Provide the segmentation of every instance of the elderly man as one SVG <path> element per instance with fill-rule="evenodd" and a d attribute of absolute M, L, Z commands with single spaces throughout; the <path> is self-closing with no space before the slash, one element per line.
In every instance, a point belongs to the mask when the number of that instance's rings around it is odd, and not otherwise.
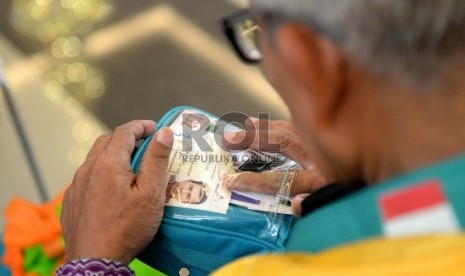
<path fill-rule="evenodd" d="M 260 29 L 260 49 L 254 45 L 255 38 L 237 37 L 238 31 L 229 33 L 241 55 L 248 61 L 260 61 L 268 78 L 290 108 L 294 125 L 307 157 L 326 175 L 341 185 L 329 186 L 298 203 L 296 210 L 303 215 L 290 234 L 287 253 L 245 258 L 218 271 L 218 275 L 257 274 L 360 275 L 436 274 L 443 273 L 456 275 L 464 272 L 465 254 L 465 237 L 462 232 L 465 224 L 465 129 L 463 122 L 465 115 L 465 80 L 462 75 L 465 69 L 465 0 L 436 1 L 344 0 L 251 0 L 251 11 L 237 17 L 238 26 L 250 26 L 257 22 Z M 168 129 L 161 129 L 153 139 L 138 177 L 130 171 L 129 160 L 135 141 L 153 132 L 154 122 L 138 121 L 117 128 L 113 135 L 100 137 L 77 173 L 64 201 L 62 220 L 64 235 L 67 245 L 67 261 L 80 260 L 66 264 L 57 274 L 74 271 L 79 263 L 81 269 L 90 269 L 88 258 L 106 265 L 92 266 L 97 271 L 130 273 L 126 266 L 154 236 L 161 220 L 167 180 L 166 173 L 167 161 L 173 137 Z M 311 200 L 316 195 L 321 200 Z"/>

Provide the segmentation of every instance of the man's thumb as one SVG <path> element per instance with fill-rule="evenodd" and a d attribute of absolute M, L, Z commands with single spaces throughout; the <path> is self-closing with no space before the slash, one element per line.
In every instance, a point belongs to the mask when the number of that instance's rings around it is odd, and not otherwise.
<path fill-rule="evenodd" d="M 144 155 L 142 162 L 138 179 L 138 184 L 143 185 L 152 185 L 156 184 L 157 186 L 162 185 L 166 186 L 167 182 L 167 169 L 170 155 L 173 143 L 173 134 L 170 128 L 163 128 L 157 132 L 152 139 Z"/>

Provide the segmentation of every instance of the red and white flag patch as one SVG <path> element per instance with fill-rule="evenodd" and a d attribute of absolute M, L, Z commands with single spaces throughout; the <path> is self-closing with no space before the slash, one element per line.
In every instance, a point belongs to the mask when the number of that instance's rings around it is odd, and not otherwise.
<path fill-rule="evenodd" d="M 434 180 L 420 183 L 408 187 L 382 194 L 379 201 L 383 219 L 383 229 L 385 236 L 392 237 L 440 233 L 454 233 L 460 231 L 460 226 L 454 211 L 445 194 L 442 186 L 440 182 Z"/>

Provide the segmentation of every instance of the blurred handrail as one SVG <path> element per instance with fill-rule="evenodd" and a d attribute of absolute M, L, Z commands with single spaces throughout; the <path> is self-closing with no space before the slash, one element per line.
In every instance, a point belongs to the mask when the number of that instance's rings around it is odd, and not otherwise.
<path fill-rule="evenodd" d="M 23 126 L 20 119 L 19 113 L 14 103 L 12 95 L 6 82 L 4 71 L 4 65 L 3 60 L 0 56 L 0 83 L 4 96 L 8 109 L 10 113 L 23 149 L 37 188 L 39 192 L 41 200 L 45 203 L 49 198 L 48 193 L 42 178 L 39 168 L 28 140 Z"/>

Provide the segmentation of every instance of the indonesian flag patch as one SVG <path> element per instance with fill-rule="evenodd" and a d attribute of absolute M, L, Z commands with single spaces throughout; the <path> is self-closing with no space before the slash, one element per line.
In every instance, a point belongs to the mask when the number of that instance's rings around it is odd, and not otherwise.
<path fill-rule="evenodd" d="M 382 215 L 384 235 L 388 237 L 396 237 L 425 234 L 444 233 L 454 233 L 460 231 L 460 226 L 453 209 L 447 198 L 439 181 L 431 180 L 382 194 L 379 198 L 379 203 Z"/>

